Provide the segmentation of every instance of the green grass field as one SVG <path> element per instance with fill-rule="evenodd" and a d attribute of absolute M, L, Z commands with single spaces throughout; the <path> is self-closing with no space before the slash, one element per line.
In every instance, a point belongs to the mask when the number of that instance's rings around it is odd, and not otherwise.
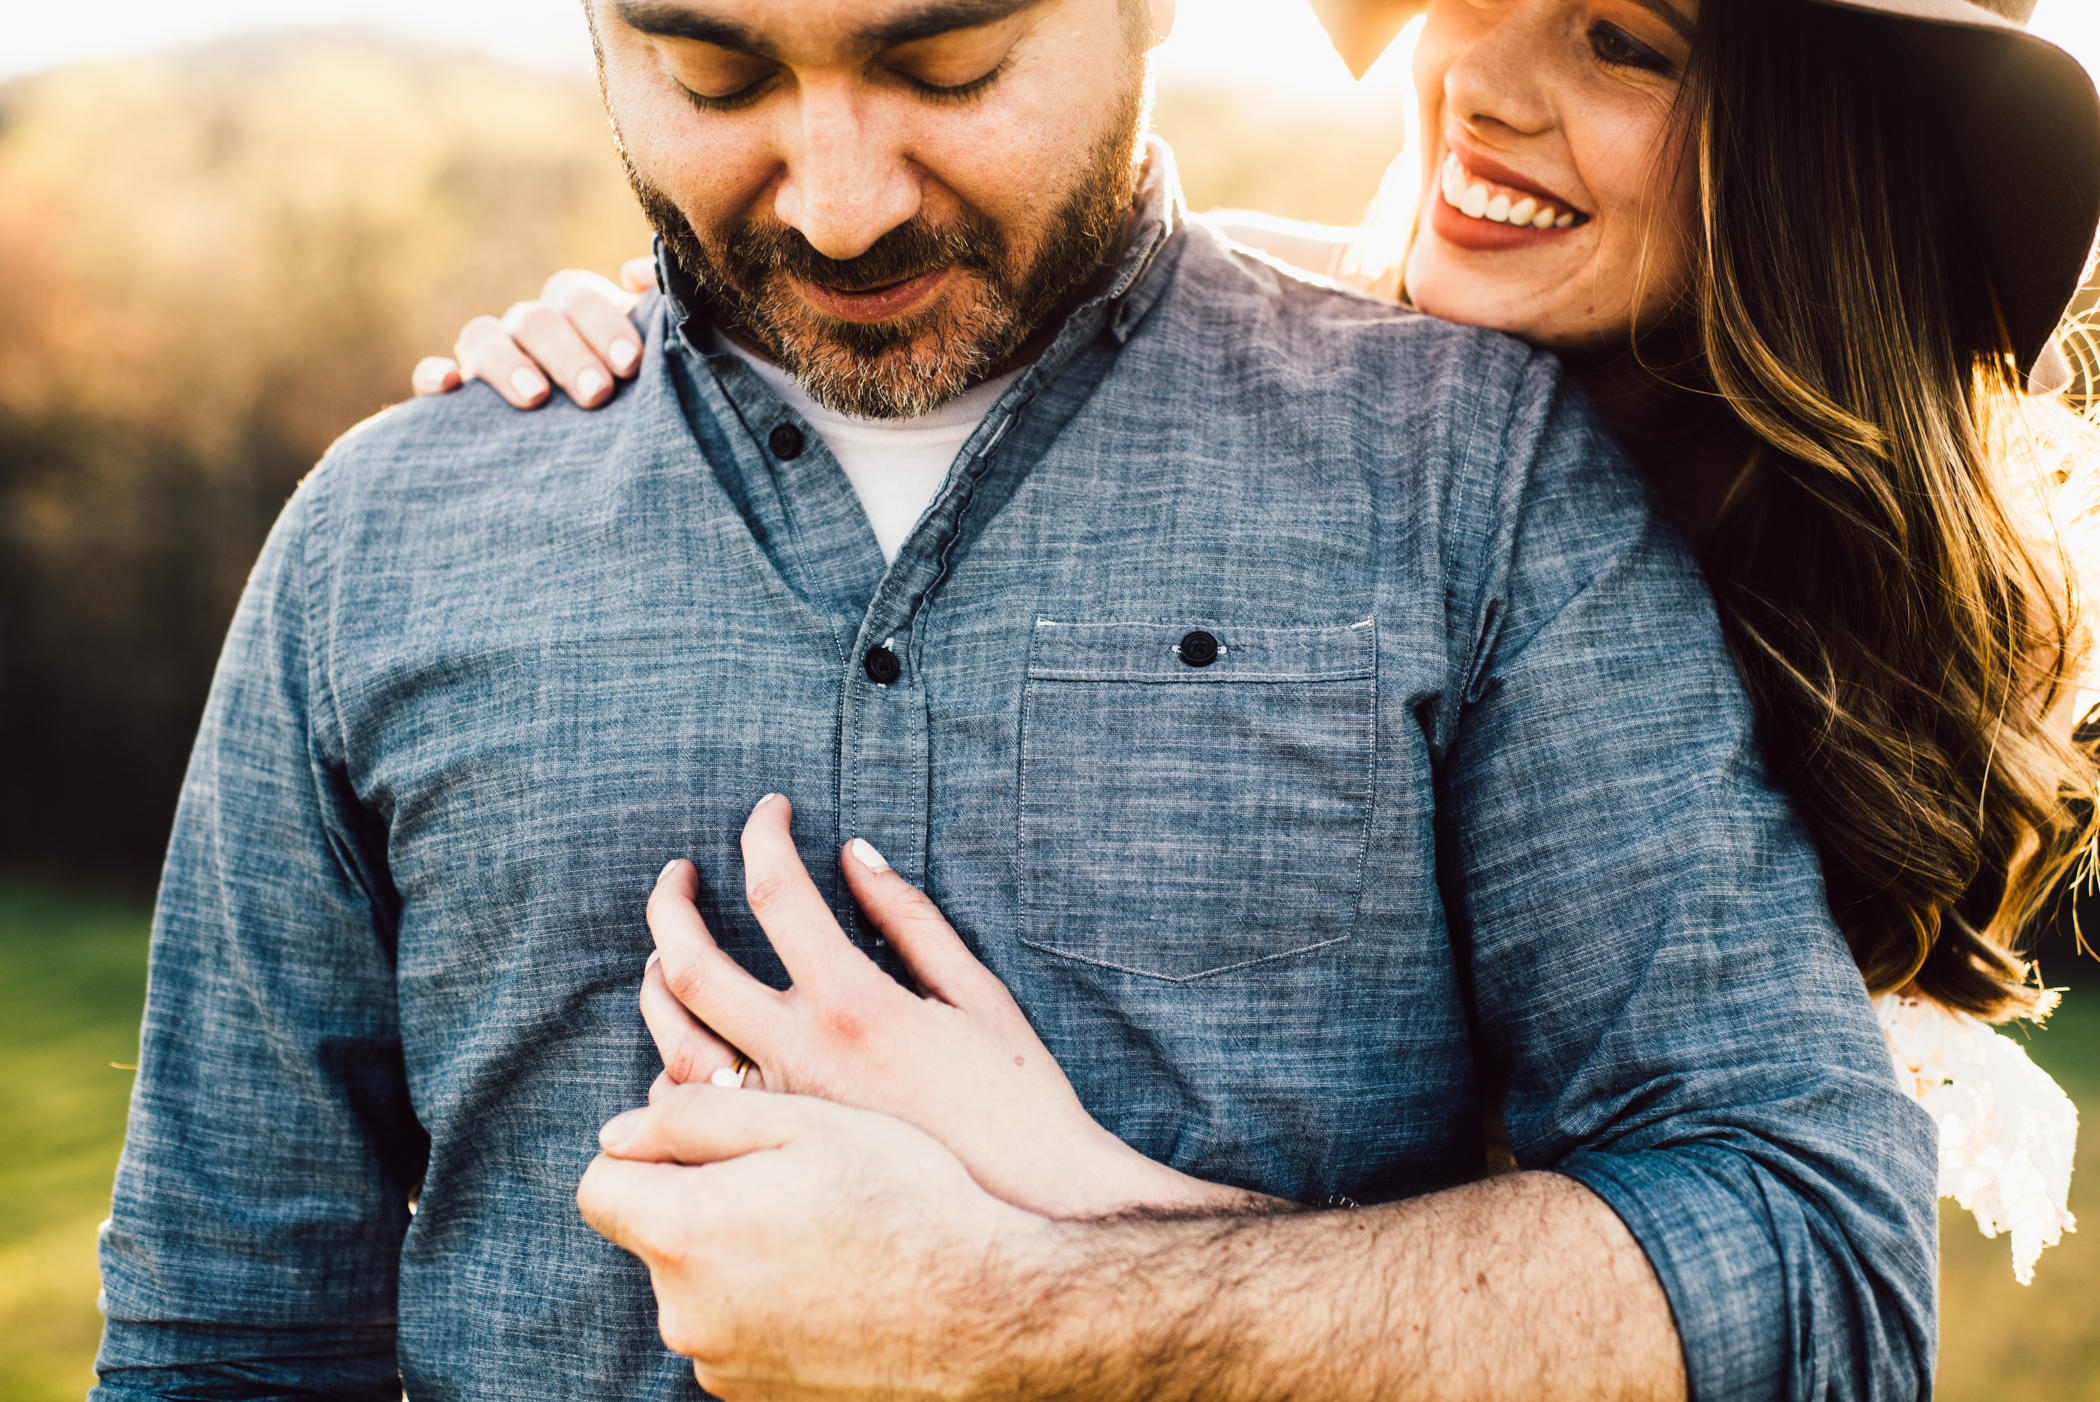
<path fill-rule="evenodd" d="M 93 1382 L 92 1363 L 99 1331 L 95 1229 L 107 1213 L 112 1173 L 121 1144 L 132 1073 L 110 1065 L 134 1063 L 145 982 L 146 918 L 134 905 L 0 886 L 0 1126 L 0 1301 L 0 1398 L 10 1402 L 80 1399 Z"/>
<path fill-rule="evenodd" d="M 0 888 L 0 1126 L 0 1305 L 0 1402 L 78 1402 L 90 1385 L 100 1318 L 96 1308 L 95 1227 L 107 1212 L 110 1178 L 121 1143 L 130 1074 L 111 1065 L 133 1063 L 145 972 L 146 917 L 132 905 L 16 886 Z M 2071 1204 L 2087 1229 L 2044 1253 L 2031 1288 L 2013 1281 L 2007 1241 L 1981 1239 L 1967 1213 L 1944 1205 L 1941 1399 L 1952 1402 L 2018 1397 L 2024 1402 L 2089 1402 L 2100 1397 L 2100 1129 L 2083 1138 Z M 2083 1107 L 2100 1107 L 2100 981 L 2088 981 L 2028 1048 Z"/>

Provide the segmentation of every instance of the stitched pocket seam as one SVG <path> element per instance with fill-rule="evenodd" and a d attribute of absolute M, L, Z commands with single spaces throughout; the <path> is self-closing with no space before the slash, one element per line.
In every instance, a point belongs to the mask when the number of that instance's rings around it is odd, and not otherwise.
<path fill-rule="evenodd" d="M 1073 624 L 1038 618 L 1020 711 L 1013 855 L 1021 926 L 1015 942 L 1057 959 L 1166 984 L 1187 985 L 1329 950 L 1352 940 L 1362 911 L 1371 830 L 1376 808 L 1379 707 L 1375 621 L 1296 628 L 1236 629 L 1225 623 L 1158 621 Z M 1165 965 L 1198 963 L 1204 951 L 1230 961 L 1185 972 L 1146 966 L 1116 956 L 1122 944 L 1094 914 L 1065 930 L 1073 911 L 1084 911 L 1086 880 L 1064 891 L 1030 866 L 1072 829 L 1036 811 L 1065 797 L 1070 784 L 1044 765 L 1039 736 L 1054 757 L 1059 749 L 1054 730 L 1044 731 L 1047 698 L 1061 692 L 1069 698 L 1094 687 L 1173 687 L 1192 683 L 1248 686 L 1261 693 L 1281 684 L 1314 688 L 1364 686 L 1360 729 L 1330 733 L 1333 761 L 1360 766 L 1353 822 L 1347 808 L 1303 811 L 1315 825 L 1344 822 L 1355 828 L 1353 847 L 1341 872 L 1331 869 L 1333 903 L 1326 918 L 1311 918 L 1302 935 L 1328 934 L 1307 943 L 1258 953 L 1260 940 L 1227 941 L 1211 952 L 1184 944 L 1176 957 L 1161 957 Z M 1257 639 L 1290 659 L 1281 670 L 1223 675 L 1181 665 L 1135 670 L 1129 664 L 1157 635 L 1171 640 L 1182 627 L 1212 627 L 1224 641 L 1236 636 Z M 1104 656 L 1104 665 L 1088 666 L 1081 630 Z M 1128 910 L 1133 934 L 1145 918 L 1142 901 Z M 1102 879 L 1112 887 L 1125 874 L 1111 860 Z M 1113 743 L 1103 746 L 1103 761 L 1113 763 Z M 1132 942 L 1129 953 L 1142 957 L 1143 946 Z M 1316 720 L 1308 735 L 1321 734 Z"/>
<path fill-rule="evenodd" d="M 1248 959 L 1186 975 L 1177 975 L 1139 968 L 1089 956 L 1023 937 L 1017 941 L 1026 947 L 1067 960 L 1133 976 L 1175 984 L 1189 984 L 1215 978 L 1241 970 L 1305 956 L 1351 942 L 1355 917 L 1352 913 L 1350 930 L 1344 934 L 1294 949 Z"/>

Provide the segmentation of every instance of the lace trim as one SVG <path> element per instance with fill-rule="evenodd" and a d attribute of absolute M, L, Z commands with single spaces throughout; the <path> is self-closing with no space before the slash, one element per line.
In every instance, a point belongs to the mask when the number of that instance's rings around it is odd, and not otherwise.
<path fill-rule="evenodd" d="M 2077 1129 L 2077 1111 L 2062 1089 L 2012 1040 L 1981 1021 L 1928 1001 L 1891 994 L 1874 1001 L 1901 1086 L 1935 1119 L 1940 1131 L 1939 1192 L 1973 1213 L 1985 1238 L 2009 1232 L 2014 1274 L 2021 1284 L 2031 1283 L 2034 1264 L 2042 1250 L 2076 1227 L 2067 1202 Z"/>

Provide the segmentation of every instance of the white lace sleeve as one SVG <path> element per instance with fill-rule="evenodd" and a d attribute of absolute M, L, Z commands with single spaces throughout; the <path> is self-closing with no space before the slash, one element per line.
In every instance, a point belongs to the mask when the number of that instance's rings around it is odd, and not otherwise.
<path fill-rule="evenodd" d="M 2039 1253 L 2076 1226 L 2067 1204 L 2077 1125 L 2076 1109 L 2058 1085 L 2030 1060 L 2018 1043 L 1975 1018 L 1926 1001 L 1891 994 L 1874 1003 L 1902 1086 L 1935 1118 L 1940 1130 L 1939 1192 L 1973 1213 L 1985 1237 L 2010 1232 L 2014 1274 L 2021 1284 L 2030 1283 Z"/>

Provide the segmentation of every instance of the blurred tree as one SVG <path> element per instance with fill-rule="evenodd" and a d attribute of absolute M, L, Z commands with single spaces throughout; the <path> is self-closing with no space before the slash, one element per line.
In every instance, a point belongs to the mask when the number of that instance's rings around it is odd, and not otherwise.
<path fill-rule="evenodd" d="M 401 396 L 416 355 L 445 347 L 468 314 L 507 305 L 560 265 L 610 266 L 647 243 L 592 92 L 584 85 L 506 72 L 478 60 L 394 52 L 355 39 L 311 38 L 231 45 L 173 61 L 73 68 L 0 89 L 0 727 L 18 743 L 0 774 L 0 862 L 152 879 L 215 655 L 248 566 L 288 492 L 340 431 Z"/>

